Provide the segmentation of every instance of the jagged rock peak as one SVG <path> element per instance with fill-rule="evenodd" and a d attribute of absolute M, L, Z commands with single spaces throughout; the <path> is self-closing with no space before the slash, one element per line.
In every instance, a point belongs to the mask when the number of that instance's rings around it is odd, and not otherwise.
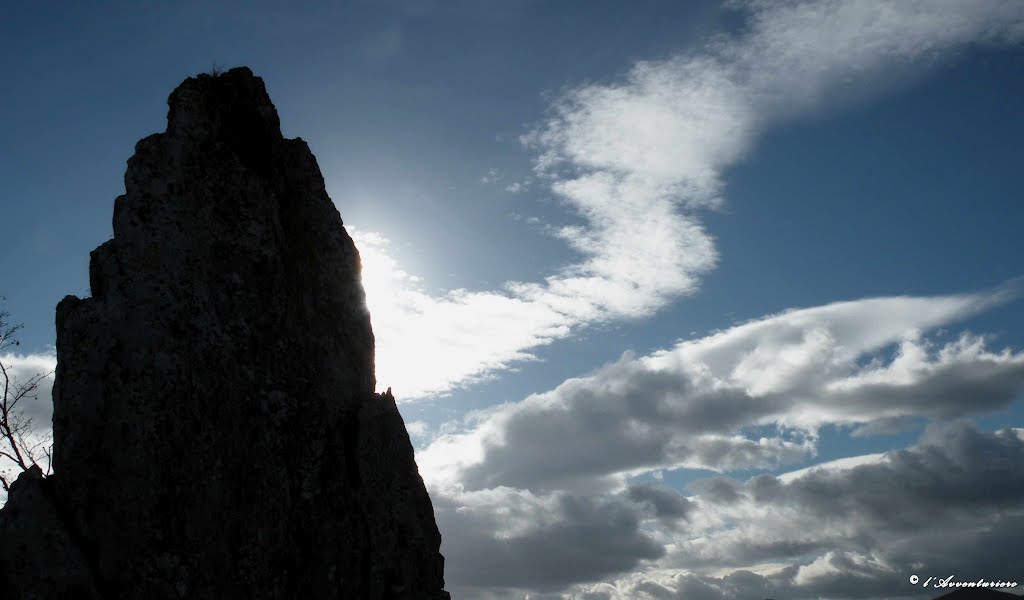
<path fill-rule="evenodd" d="M 125 175 L 126 193 L 115 200 L 112 238 L 90 255 L 91 298 L 66 297 L 57 307 L 57 369 L 54 390 L 54 475 L 21 477 L 0 517 L 0 588 L 24 598 L 362 599 L 439 600 L 445 598 L 440 537 L 407 433 L 392 396 L 374 394 L 373 337 L 360 278 L 359 256 L 326 189 L 316 161 L 303 141 L 282 138 L 278 117 L 261 80 L 244 67 L 188 79 L 170 95 L 167 131 L 140 140 Z"/>
<path fill-rule="evenodd" d="M 202 74 L 184 81 L 169 97 L 169 105 L 167 135 L 173 138 L 184 138 L 196 142 L 203 140 L 214 140 L 228 143 L 241 158 L 268 160 L 271 149 L 282 139 L 278 114 L 266 91 L 263 80 L 255 75 L 246 67 L 237 67 L 219 75 Z"/>

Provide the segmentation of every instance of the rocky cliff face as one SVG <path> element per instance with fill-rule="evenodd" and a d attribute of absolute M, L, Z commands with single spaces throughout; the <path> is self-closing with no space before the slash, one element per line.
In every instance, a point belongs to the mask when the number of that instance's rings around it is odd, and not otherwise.
<path fill-rule="evenodd" d="M 91 298 L 66 297 L 57 307 L 58 363 L 54 393 L 54 476 L 23 475 L 0 517 L 0 585 L 24 598 L 93 597 L 107 598 L 286 599 L 300 598 L 445 599 L 440 538 L 404 425 L 391 395 L 374 395 L 374 341 L 361 283 L 359 256 L 328 194 L 315 159 L 302 139 L 285 140 L 263 82 L 244 67 L 223 74 L 186 79 L 170 96 L 167 132 L 140 140 L 125 175 L 126 194 L 115 199 L 112 239 L 91 253 Z"/>

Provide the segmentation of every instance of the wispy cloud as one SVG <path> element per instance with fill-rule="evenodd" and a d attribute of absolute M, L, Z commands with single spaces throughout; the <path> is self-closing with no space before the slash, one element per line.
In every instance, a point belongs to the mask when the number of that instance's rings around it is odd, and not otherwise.
<path fill-rule="evenodd" d="M 376 233 L 352 230 L 363 264 L 363 281 L 376 339 L 376 376 L 380 387 L 393 386 L 396 396 L 402 400 L 446 392 L 457 386 L 479 381 L 492 373 L 533 357 L 529 350 L 566 336 L 571 325 L 577 322 L 572 315 L 501 292 L 476 292 L 460 289 L 439 297 L 426 292 L 418 278 L 403 271 L 389 253 L 390 240 Z"/>
<path fill-rule="evenodd" d="M 538 183 L 545 182 L 568 210 L 583 219 L 580 224 L 546 228 L 579 253 L 579 261 L 533 282 L 507 282 L 500 290 L 477 292 L 459 290 L 440 297 L 430 296 L 408 279 L 391 280 L 391 288 L 370 294 L 378 342 L 381 381 L 393 382 L 403 398 L 441 393 L 486 377 L 532 356 L 531 351 L 590 323 L 650 316 L 674 300 L 696 290 L 701 275 L 714 267 L 718 259 L 713 240 L 700 221 L 699 210 L 723 203 L 723 171 L 748 152 L 761 132 L 772 124 L 867 94 L 903 72 L 928 68 L 954 50 L 970 43 L 1003 43 L 1024 38 L 1024 8 L 1016 1 L 903 0 L 859 2 L 822 0 L 734 3 L 747 19 L 739 34 L 715 38 L 699 52 L 636 64 L 622 81 L 584 85 L 569 90 L 552 103 L 550 117 L 522 139 L 535 155 Z M 387 249 L 362 243 L 364 257 Z M 484 176 L 488 182 L 499 175 L 496 170 Z"/>

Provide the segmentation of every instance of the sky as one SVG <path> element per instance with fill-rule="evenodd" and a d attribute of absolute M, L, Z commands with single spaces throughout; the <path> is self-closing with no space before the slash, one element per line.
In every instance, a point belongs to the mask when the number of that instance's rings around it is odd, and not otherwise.
<path fill-rule="evenodd" d="M 1021 581 L 1019 541 L 1024 538 L 1024 286 L 1021 186 L 1024 168 L 1024 4 L 1016 0 L 735 0 L 727 2 L 421 0 L 285 4 L 268 2 L 18 3 L 0 15 L 0 206 L 3 308 L 23 327 L 18 352 L 0 357 L 22 379 L 54 365 L 54 306 L 65 294 L 88 295 L 88 252 L 111 237 L 110 214 L 136 140 L 165 128 L 166 95 L 188 75 L 245 64 L 265 80 L 287 137 L 303 137 L 316 155 L 330 194 L 358 246 L 377 345 L 377 389 L 392 387 L 407 424 L 443 538 L 447 586 L 456 599 L 687 599 L 936 598 L 935 579 Z M 26 412 L 45 434 L 50 412 L 48 379 Z"/>

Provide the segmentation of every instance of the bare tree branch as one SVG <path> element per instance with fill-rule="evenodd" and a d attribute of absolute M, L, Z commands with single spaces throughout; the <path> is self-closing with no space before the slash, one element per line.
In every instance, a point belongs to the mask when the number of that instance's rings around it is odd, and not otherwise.
<path fill-rule="evenodd" d="M 0 354 L 0 375 L 3 390 L 0 402 L 0 457 L 12 462 L 19 471 L 27 471 L 33 466 L 38 466 L 39 461 L 46 458 L 48 465 L 45 473 L 50 474 L 49 460 L 52 453 L 52 434 L 38 436 L 38 441 L 33 441 L 36 432 L 30 417 L 26 417 L 18 405 L 24 398 L 37 399 L 39 385 L 53 373 L 37 373 L 23 382 L 17 381 L 9 366 L 4 364 Z M 9 312 L 0 310 L 0 353 L 11 347 L 21 345 L 15 336 L 24 327 L 20 324 L 12 325 L 8 322 Z M 6 469 L 0 472 L 0 484 L 6 492 L 16 475 L 10 474 Z"/>

